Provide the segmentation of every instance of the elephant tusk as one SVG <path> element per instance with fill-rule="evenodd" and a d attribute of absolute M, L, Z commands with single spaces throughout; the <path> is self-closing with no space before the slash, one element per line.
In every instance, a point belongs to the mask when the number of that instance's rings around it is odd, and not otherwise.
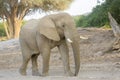
<path fill-rule="evenodd" d="M 67 41 L 70 43 L 74 42 L 72 40 L 68 38 Z"/>
<path fill-rule="evenodd" d="M 80 39 L 88 39 L 88 37 L 80 36 Z"/>

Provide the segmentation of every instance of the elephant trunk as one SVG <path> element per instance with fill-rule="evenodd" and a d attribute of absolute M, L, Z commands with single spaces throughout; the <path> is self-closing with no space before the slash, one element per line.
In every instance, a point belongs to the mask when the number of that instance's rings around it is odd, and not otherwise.
<path fill-rule="evenodd" d="M 66 40 L 71 44 L 74 57 L 75 65 L 75 76 L 77 76 L 80 68 L 80 48 L 79 44 L 80 40 L 79 35 L 76 28 L 74 27 L 69 28 L 71 29 L 66 29 L 65 34 Z M 72 26 L 74 26 L 73 24 Z"/>
<path fill-rule="evenodd" d="M 75 76 L 77 76 L 80 68 L 80 52 L 79 45 L 79 41 L 73 40 L 73 42 L 71 43 L 73 51 L 75 64 Z"/>

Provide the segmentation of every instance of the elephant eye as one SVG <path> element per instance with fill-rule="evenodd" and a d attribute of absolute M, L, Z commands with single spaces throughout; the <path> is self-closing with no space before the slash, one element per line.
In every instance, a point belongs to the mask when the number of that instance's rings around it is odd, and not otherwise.
<path fill-rule="evenodd" d="M 62 27 L 64 28 L 65 26 L 63 23 Z"/>

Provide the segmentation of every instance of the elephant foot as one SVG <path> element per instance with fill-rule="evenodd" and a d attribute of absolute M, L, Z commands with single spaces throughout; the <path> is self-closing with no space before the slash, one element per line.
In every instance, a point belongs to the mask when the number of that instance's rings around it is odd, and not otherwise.
<path fill-rule="evenodd" d="M 66 72 L 65 75 L 67 76 L 71 76 L 71 77 L 75 75 L 70 71 L 68 72 Z"/>
<path fill-rule="evenodd" d="M 22 69 L 19 69 L 19 73 L 24 76 L 26 75 L 26 71 Z"/>
<path fill-rule="evenodd" d="M 42 75 L 44 77 L 50 75 L 47 73 L 42 73 L 41 77 Z"/>
<path fill-rule="evenodd" d="M 32 75 L 35 76 L 41 76 L 39 72 L 37 71 L 32 71 Z"/>

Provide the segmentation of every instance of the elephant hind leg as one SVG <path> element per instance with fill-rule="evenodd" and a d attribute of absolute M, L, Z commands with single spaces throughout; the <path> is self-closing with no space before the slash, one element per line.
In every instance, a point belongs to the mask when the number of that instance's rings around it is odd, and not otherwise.
<path fill-rule="evenodd" d="M 38 59 L 39 54 L 34 54 L 31 56 L 32 62 L 32 75 L 35 76 L 40 76 L 40 74 L 38 70 L 37 57 Z"/>
<path fill-rule="evenodd" d="M 22 59 L 22 64 L 19 70 L 20 74 L 22 75 L 26 75 L 26 71 L 28 63 L 31 58 L 31 54 L 32 54 L 28 46 L 24 44 L 26 43 L 23 42 L 19 44 L 21 45 L 21 46 L 23 61 Z"/>
<path fill-rule="evenodd" d="M 19 71 L 21 75 L 26 75 L 26 73 L 27 65 L 31 57 L 23 57 L 23 61 L 21 66 L 19 70 Z"/>

